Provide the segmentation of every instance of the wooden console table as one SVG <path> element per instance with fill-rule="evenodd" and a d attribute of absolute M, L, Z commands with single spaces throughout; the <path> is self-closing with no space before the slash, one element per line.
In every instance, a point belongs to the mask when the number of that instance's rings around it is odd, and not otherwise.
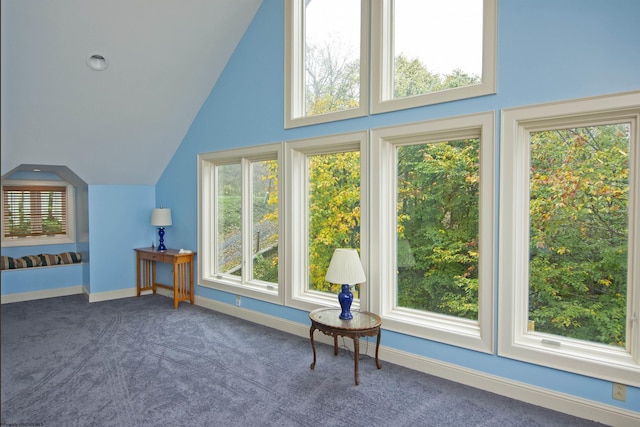
<path fill-rule="evenodd" d="M 194 305 L 194 258 L 195 252 L 181 253 L 178 250 L 170 249 L 160 252 L 153 248 L 136 248 L 137 270 L 137 296 L 139 297 L 142 291 L 152 290 L 155 295 L 157 287 L 173 290 L 174 306 L 176 310 L 180 301 L 189 301 Z M 173 268 L 173 286 L 170 286 L 156 282 L 156 262 L 172 264 Z"/>
<path fill-rule="evenodd" d="M 316 362 L 316 351 L 314 341 L 314 332 L 317 328 L 326 335 L 334 337 L 334 355 L 338 356 L 338 336 L 345 336 L 353 339 L 354 343 L 354 371 L 355 385 L 359 385 L 359 338 L 362 336 L 377 336 L 375 355 L 375 362 L 378 369 L 382 367 L 379 361 L 378 354 L 381 336 L 381 318 L 375 314 L 367 312 L 352 312 L 354 318 L 350 320 L 343 320 L 339 318 L 342 309 L 330 308 L 320 308 L 312 311 L 309 315 L 312 324 L 310 328 L 310 338 L 313 351 L 313 362 L 309 368 L 314 369 Z"/>

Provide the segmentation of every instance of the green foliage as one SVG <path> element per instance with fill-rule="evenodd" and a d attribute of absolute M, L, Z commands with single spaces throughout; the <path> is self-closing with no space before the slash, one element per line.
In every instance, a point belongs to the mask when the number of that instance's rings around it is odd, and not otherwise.
<path fill-rule="evenodd" d="M 399 260 L 398 287 L 398 306 L 473 319 L 477 319 L 478 307 L 478 250 L 479 146 L 479 140 L 468 140 L 403 146 L 398 148 L 398 237 L 403 246 L 409 245 L 413 260 L 405 267 Z"/>
<path fill-rule="evenodd" d="M 408 59 L 404 55 L 400 55 L 395 58 L 394 98 L 401 98 L 431 93 L 463 86 L 467 86 L 480 83 L 480 77 L 473 75 L 469 75 L 458 69 L 454 70 L 450 75 L 442 75 L 430 72 L 424 64 L 418 59 Z"/>
<path fill-rule="evenodd" d="M 335 248 L 360 248 L 360 152 L 343 152 L 310 156 L 309 161 L 309 246 L 310 289 L 335 293 L 339 291 L 341 285 L 332 285 L 323 280 Z"/>
<path fill-rule="evenodd" d="M 253 260 L 253 269 L 254 267 L 253 276 L 254 278 L 262 281 L 274 283 L 278 283 L 278 267 L 277 246 L 266 253 L 257 254 Z"/>
<path fill-rule="evenodd" d="M 628 212 L 629 182 L 629 128 L 625 125 L 601 126 L 537 132 L 531 135 L 530 242 L 529 318 L 535 322 L 535 330 L 568 337 L 619 346 L 625 346 L 626 321 Z"/>

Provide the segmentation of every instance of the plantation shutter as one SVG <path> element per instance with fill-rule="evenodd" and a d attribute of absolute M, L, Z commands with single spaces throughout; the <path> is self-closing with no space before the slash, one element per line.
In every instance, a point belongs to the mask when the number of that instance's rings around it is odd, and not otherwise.
<path fill-rule="evenodd" d="M 3 186 L 3 198 L 4 204 L 3 221 L 4 237 L 53 236 L 63 236 L 67 234 L 67 196 L 66 187 L 62 186 Z"/>

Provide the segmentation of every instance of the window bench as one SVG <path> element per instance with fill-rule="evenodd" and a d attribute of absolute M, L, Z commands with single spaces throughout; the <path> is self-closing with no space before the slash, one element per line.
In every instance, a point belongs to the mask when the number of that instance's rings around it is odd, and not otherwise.
<path fill-rule="evenodd" d="M 73 252 L 64 252 L 56 254 L 41 254 L 33 256 L 13 257 L 4 256 L 0 257 L 0 268 L 2 275 L 2 282 L 0 300 L 1 304 L 78 294 L 83 294 L 85 285 L 86 267 L 81 254 Z"/>

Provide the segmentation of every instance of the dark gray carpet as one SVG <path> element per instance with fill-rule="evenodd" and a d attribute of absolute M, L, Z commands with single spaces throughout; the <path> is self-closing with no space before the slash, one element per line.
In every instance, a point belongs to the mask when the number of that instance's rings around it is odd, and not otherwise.
<path fill-rule="evenodd" d="M 315 370 L 308 369 L 313 357 L 309 340 L 184 303 L 174 311 L 171 299 L 156 294 L 141 297 L 89 304 L 82 295 L 1 305 L 1 423 L 52 426 L 446 426 L 588 426 L 597 424 L 434 377 L 384 362 L 382 370 L 376 370 L 374 360 L 365 356 L 360 363 L 360 386 L 354 386 L 352 354 L 344 350 L 335 358 L 331 346 L 317 344 L 318 360 Z"/>

